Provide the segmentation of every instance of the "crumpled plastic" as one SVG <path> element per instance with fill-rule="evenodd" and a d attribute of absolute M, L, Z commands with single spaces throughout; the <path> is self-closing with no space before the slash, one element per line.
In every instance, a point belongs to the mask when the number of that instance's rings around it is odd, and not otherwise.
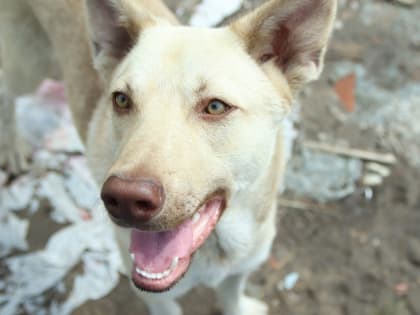
<path fill-rule="evenodd" d="M 361 178 L 363 170 L 363 163 L 361 160 L 348 158 L 310 151 L 306 149 L 302 149 L 302 154 L 296 156 L 290 161 L 286 172 L 285 181 L 286 189 L 290 190 L 299 195 L 311 198 L 320 202 L 325 202 L 333 200 L 338 200 L 350 195 L 356 190 L 356 183 Z"/>
<path fill-rule="evenodd" d="M 63 177 L 55 173 L 49 173 L 46 177 L 41 180 L 37 194 L 40 199 L 44 198 L 48 200 L 54 210 L 51 215 L 54 221 L 58 223 L 77 222 L 83 221 L 82 220 L 79 209 L 68 194 L 65 188 L 65 181 Z"/>
<path fill-rule="evenodd" d="M 23 135 L 32 147 L 34 164 L 29 174 L 19 177 L 9 185 L 5 174 L 1 173 L 0 180 L 0 256 L 1 275 L 0 280 L 0 315 L 14 315 L 24 313 L 34 315 L 68 315 L 89 299 L 99 299 L 108 294 L 117 285 L 122 266 L 112 229 L 99 200 L 99 193 L 87 167 L 85 158 L 77 153 L 83 151 L 70 119 L 70 114 L 64 102 L 62 83 L 46 80 L 35 95 L 26 96 L 18 100 L 19 123 Z M 27 235 L 32 215 L 45 205 L 50 209 L 50 220 L 67 225 L 50 237 L 44 249 L 37 251 L 28 252 Z M 74 279 L 68 288 L 69 274 L 74 275 Z M 75 269 L 81 266 L 84 271 L 76 273 Z M 15 214 L 19 211 L 19 217 Z"/>
<path fill-rule="evenodd" d="M 89 299 L 100 298 L 107 294 L 118 284 L 119 272 L 121 264 L 111 228 L 104 220 L 96 219 L 88 222 L 77 223 L 61 230 L 53 235 L 48 242 L 44 250 L 6 259 L 5 263 L 11 274 L 4 278 L 5 293 L 0 294 L 0 301 L 7 301 L 4 306 L 0 304 L 0 315 L 14 315 L 18 306 L 45 293 L 49 290 L 53 290 L 82 259 L 85 271 L 83 275 L 77 276 L 73 290 L 67 300 L 61 305 L 56 306 L 55 315 L 66 315 Z"/>
<path fill-rule="evenodd" d="M 8 213 L 7 215 L 0 215 L 0 259 L 10 254 L 14 250 L 27 250 L 28 246 L 26 240 L 27 233 L 29 224 L 28 220 L 24 219 L 20 219 L 12 213 Z"/>
<path fill-rule="evenodd" d="M 32 199 L 35 190 L 36 182 L 32 177 L 28 176 L 22 176 L 15 181 L 8 187 L 3 187 L 0 191 L 0 208 L 3 214 L 9 211 L 17 211 L 28 208 Z"/>
<path fill-rule="evenodd" d="M 195 12 L 189 21 L 192 26 L 198 26 L 202 27 L 209 26 L 214 26 L 218 24 L 231 15 L 240 10 L 243 2 L 242 0 L 228 0 L 230 1 L 222 0 L 203 0 L 197 7 Z"/>
<path fill-rule="evenodd" d="M 83 153 L 83 146 L 73 125 L 70 112 L 67 107 L 64 97 L 64 87 L 62 83 L 47 79 L 40 86 L 35 95 L 24 96 L 17 99 L 17 110 L 18 124 L 21 130 L 21 133 L 26 141 L 34 148 L 45 148 L 54 152 L 79 153 Z"/>

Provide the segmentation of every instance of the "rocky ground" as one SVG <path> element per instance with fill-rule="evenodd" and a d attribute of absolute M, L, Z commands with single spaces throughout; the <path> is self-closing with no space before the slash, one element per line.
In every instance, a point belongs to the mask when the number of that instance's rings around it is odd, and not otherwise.
<path fill-rule="evenodd" d="M 420 191 L 417 184 L 420 173 L 420 40 L 420 3 L 415 1 L 355 0 L 344 0 L 340 2 L 339 16 L 322 79 L 308 87 L 301 95 L 300 110 L 296 110 L 294 123 L 298 133 L 287 177 L 287 190 L 279 199 L 278 233 L 270 260 L 252 276 L 247 288 L 248 294 L 261 298 L 270 305 L 270 314 L 329 315 L 420 315 Z M 54 154 L 54 166 L 47 157 L 37 157 L 38 164 L 43 165 L 35 177 L 41 181 L 32 191 L 41 202 L 31 207 L 41 210 L 20 212 L 18 218 L 30 218 L 26 247 L 22 244 L 7 254 L 0 253 L 0 276 L 10 277 L 10 260 L 24 253 L 43 249 L 47 240 L 57 231 L 69 226 L 50 221 L 54 198 L 48 192 L 48 187 L 57 180 L 50 172 L 59 173 L 68 193 L 72 191 L 71 170 L 80 170 L 76 145 L 60 159 Z M 106 314 L 146 314 L 144 307 L 129 288 L 127 280 L 122 277 L 115 289 L 97 301 L 90 301 L 73 311 L 73 315 Z M 107 253 L 111 249 L 102 244 L 88 244 L 84 249 L 90 253 L 80 263 L 69 266 L 69 274 L 44 293 L 38 304 L 45 304 L 45 312 L 35 314 L 56 314 L 49 300 L 59 302 L 65 299 L 66 292 L 77 285 L 72 282 L 81 273 L 80 269 L 89 270 L 89 263 L 99 259 L 91 253 Z M 182 300 L 187 315 L 218 315 L 213 293 L 201 287 Z M 185 22 L 195 13 L 198 0 L 172 0 L 168 3 Z M 78 220 L 69 213 L 55 213 L 55 222 L 73 222 Z M 12 282 L 2 282 L 0 277 L 0 312 L 5 304 L 2 297 Z M 32 314 L 29 307 L 20 306 L 14 314 Z M 79 208 L 96 201 L 75 200 Z M 262 1 L 244 1 L 243 7 L 248 8 Z M 0 175 L 0 186 L 10 187 L 14 182 L 2 182 Z M 85 220 L 90 222 L 89 213 L 79 213 Z M 54 137 L 45 143 L 54 149 Z M 63 165 L 71 168 L 65 172 L 59 171 Z M 388 152 L 396 156 L 396 163 L 389 157 Z M 111 256 L 106 256 L 108 262 L 113 260 Z M 118 269 L 105 266 L 114 272 Z M 65 153 L 55 147 L 55 152 Z"/>

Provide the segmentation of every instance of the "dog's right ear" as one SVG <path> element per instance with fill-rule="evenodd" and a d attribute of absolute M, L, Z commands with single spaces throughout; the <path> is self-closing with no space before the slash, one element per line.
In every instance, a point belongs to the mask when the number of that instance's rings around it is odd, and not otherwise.
<path fill-rule="evenodd" d="M 288 82 L 292 92 L 296 92 L 306 83 L 318 78 L 322 71 L 324 57 L 328 41 L 333 28 L 333 23 L 336 12 L 337 0 L 269 0 L 252 12 L 231 24 L 233 30 L 240 38 L 248 52 L 260 65 L 265 65 L 276 72 L 281 71 Z"/>
<path fill-rule="evenodd" d="M 127 54 L 135 44 L 139 37 L 142 30 L 148 27 L 159 23 L 174 24 L 178 23 L 176 19 L 170 12 L 164 4 L 157 0 L 154 1 L 150 8 L 145 8 L 138 2 L 123 0 L 86 0 L 87 25 L 90 32 L 90 36 L 94 65 L 105 81 L 109 79 L 115 68 Z"/>

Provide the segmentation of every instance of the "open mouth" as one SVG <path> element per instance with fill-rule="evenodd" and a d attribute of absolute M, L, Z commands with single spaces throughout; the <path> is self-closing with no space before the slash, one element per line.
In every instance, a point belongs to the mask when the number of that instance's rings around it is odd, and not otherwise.
<path fill-rule="evenodd" d="M 131 234 L 130 253 L 133 261 L 132 280 L 135 286 L 141 290 L 152 292 L 160 292 L 167 291 L 177 283 L 187 271 L 192 259 L 194 252 L 201 247 L 211 234 L 220 218 L 225 207 L 225 198 L 219 195 L 210 199 L 201 206 L 193 216 L 185 221 L 175 229 L 170 231 L 156 232 L 149 232 L 136 230 L 132 230 Z"/>

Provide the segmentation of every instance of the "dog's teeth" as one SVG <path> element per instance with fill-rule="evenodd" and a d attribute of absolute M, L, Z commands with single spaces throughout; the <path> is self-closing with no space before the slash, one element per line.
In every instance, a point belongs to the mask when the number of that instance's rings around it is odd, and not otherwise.
<path fill-rule="evenodd" d="M 193 217 L 193 218 L 192 222 L 194 223 L 198 222 L 201 216 L 202 215 L 198 212 L 196 212 Z"/>
<path fill-rule="evenodd" d="M 147 279 L 152 280 L 160 280 L 165 278 L 168 277 L 177 266 L 179 261 L 179 257 L 175 257 L 172 262 L 171 267 L 165 271 L 161 273 L 150 273 L 141 269 L 137 267 L 135 270 L 137 274 Z"/>
<path fill-rule="evenodd" d="M 135 261 L 135 255 L 136 254 L 132 253 L 130 255 L 131 260 L 134 261 Z"/>
<path fill-rule="evenodd" d="M 176 268 L 178 264 L 179 260 L 179 257 L 177 257 L 173 258 L 173 259 L 170 269 L 169 269 L 170 271 Z"/>

